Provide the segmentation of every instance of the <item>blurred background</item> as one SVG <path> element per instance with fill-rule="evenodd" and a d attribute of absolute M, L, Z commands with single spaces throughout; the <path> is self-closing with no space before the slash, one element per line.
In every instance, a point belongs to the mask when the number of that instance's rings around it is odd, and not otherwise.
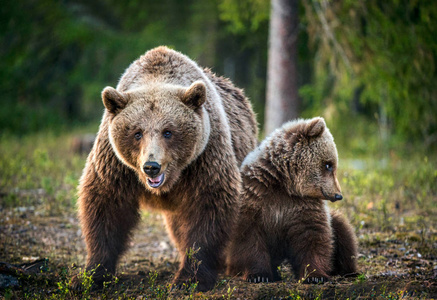
<path fill-rule="evenodd" d="M 108 85 L 114 86 L 127 66 L 147 50 L 159 45 L 167 45 L 189 56 L 201 65 L 229 78 L 238 86 L 244 89 L 254 106 L 260 125 L 264 124 L 267 75 L 270 0 L 196 0 L 126 1 L 104 0 L 89 1 L 81 0 L 6 0 L 0 8 L 1 47 L 0 52 L 0 134 L 19 135 L 45 130 L 66 130 L 86 124 L 97 124 L 103 111 L 100 95 L 101 90 Z M 437 76 L 436 70 L 437 48 L 437 5 L 433 0 L 411 1 L 353 1 L 297 0 L 297 28 L 294 32 L 297 50 L 296 56 L 298 105 L 295 105 L 296 115 L 301 117 L 324 116 L 334 133 L 338 143 L 358 152 L 398 150 L 435 149 L 437 138 Z"/>

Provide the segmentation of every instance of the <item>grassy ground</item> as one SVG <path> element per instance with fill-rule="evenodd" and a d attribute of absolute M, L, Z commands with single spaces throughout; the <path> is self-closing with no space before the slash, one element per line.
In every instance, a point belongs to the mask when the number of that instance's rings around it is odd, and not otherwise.
<path fill-rule="evenodd" d="M 350 154 L 340 151 L 339 179 L 346 199 L 332 205 L 345 213 L 354 225 L 359 241 L 359 269 L 361 274 L 356 278 L 333 278 L 332 282 L 322 285 L 302 285 L 293 278 L 287 265 L 281 266 L 282 282 L 263 284 L 246 283 L 237 278 L 220 277 L 214 290 L 206 293 L 196 292 L 193 285 L 182 291 L 171 291 L 170 283 L 177 268 L 177 253 L 166 234 L 160 215 L 144 212 L 142 224 L 137 230 L 130 249 L 120 262 L 117 279 L 100 291 L 93 291 L 88 281 L 84 280 L 82 292 L 74 292 L 69 289 L 69 281 L 72 275 L 80 273 L 85 261 L 85 247 L 76 215 L 76 188 L 86 157 L 71 150 L 73 135 L 54 136 L 48 133 L 21 138 L 9 137 L 0 137 L 0 263 L 0 297 L 7 299 L 80 299 L 92 298 L 169 299 L 175 298 L 190 299 L 267 299 L 275 298 L 290 299 L 312 298 L 322 299 L 365 299 L 369 298 L 384 299 L 437 298 L 437 158 L 420 155 L 405 158 L 397 156 L 394 152 L 372 158 L 361 155 L 359 160 Z M 83 274 L 84 278 L 89 278 L 88 274 Z"/>

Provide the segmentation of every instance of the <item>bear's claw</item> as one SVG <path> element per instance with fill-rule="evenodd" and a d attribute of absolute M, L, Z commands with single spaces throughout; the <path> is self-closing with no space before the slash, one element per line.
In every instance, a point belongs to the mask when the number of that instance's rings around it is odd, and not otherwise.
<path fill-rule="evenodd" d="M 329 279 L 325 277 L 308 277 L 304 282 L 304 283 L 313 284 L 311 283 L 319 284 L 323 284 L 327 282 L 328 282 Z"/>
<path fill-rule="evenodd" d="M 259 283 L 267 283 L 269 282 L 269 278 L 267 277 L 259 276 L 255 277 L 257 276 L 253 277 L 249 277 L 247 280 L 248 282 Z"/>

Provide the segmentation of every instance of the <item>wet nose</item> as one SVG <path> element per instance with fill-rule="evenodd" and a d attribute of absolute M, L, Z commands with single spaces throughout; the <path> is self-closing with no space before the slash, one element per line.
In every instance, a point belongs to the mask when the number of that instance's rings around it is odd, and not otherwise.
<path fill-rule="evenodd" d="M 343 198 L 341 194 L 340 194 L 335 194 L 335 199 L 336 201 L 344 199 Z"/>
<path fill-rule="evenodd" d="M 161 170 L 161 165 L 156 162 L 151 162 L 149 161 L 145 163 L 143 169 L 145 173 L 149 176 L 153 178 L 154 177 L 159 174 L 160 170 Z"/>

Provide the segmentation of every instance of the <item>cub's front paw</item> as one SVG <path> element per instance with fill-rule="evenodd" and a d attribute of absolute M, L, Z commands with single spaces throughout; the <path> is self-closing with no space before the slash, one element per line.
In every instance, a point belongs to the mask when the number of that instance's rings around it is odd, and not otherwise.
<path fill-rule="evenodd" d="M 246 280 L 249 282 L 258 283 L 264 283 L 273 282 L 272 277 L 267 274 L 252 274 L 246 276 Z"/>
<path fill-rule="evenodd" d="M 329 278 L 325 276 L 320 276 L 314 275 L 316 276 L 310 276 L 303 281 L 303 283 L 308 284 L 323 284 L 329 281 Z"/>

